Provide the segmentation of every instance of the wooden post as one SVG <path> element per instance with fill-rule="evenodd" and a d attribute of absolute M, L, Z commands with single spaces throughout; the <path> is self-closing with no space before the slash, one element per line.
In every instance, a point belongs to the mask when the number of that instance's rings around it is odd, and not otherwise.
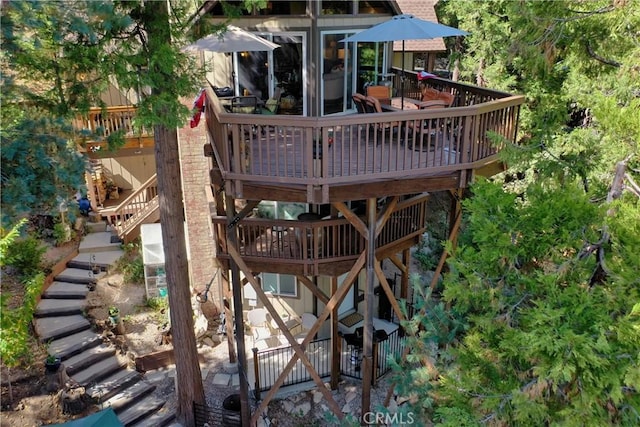
<path fill-rule="evenodd" d="M 225 318 L 225 332 L 227 340 L 229 359 L 229 363 L 237 363 L 237 356 L 235 350 L 235 344 L 233 316 L 231 310 L 230 304 L 233 298 L 233 296 L 230 288 L 229 271 L 229 263 L 225 261 L 221 263 L 222 288 L 223 290 L 223 305 L 222 309 L 224 310 Z"/>
<path fill-rule="evenodd" d="M 375 274 L 375 266 L 376 260 L 375 256 L 376 228 L 376 213 L 377 204 L 376 198 L 371 198 L 367 200 L 367 232 L 368 236 L 367 243 L 366 268 L 366 283 L 364 295 L 365 300 L 363 342 L 363 353 L 362 376 L 363 386 L 361 415 L 370 411 L 371 395 L 371 388 L 373 380 L 373 317 Z"/>
<path fill-rule="evenodd" d="M 258 356 L 258 349 L 254 347 L 255 348 L 252 348 L 254 364 L 255 387 L 254 391 L 254 395 L 256 399 L 256 400 L 260 400 L 261 396 L 260 389 L 259 363 Z"/>
<path fill-rule="evenodd" d="M 332 390 L 337 390 L 340 376 L 341 336 L 339 336 L 338 315 L 338 306 L 335 306 L 331 313 L 331 343 L 332 347 L 331 370 L 331 377 L 330 384 Z M 333 296 L 337 290 L 337 277 L 331 277 L 331 296 Z"/>
<path fill-rule="evenodd" d="M 239 268 L 235 260 L 231 257 L 230 265 L 232 284 L 234 313 L 235 317 L 235 325 L 237 340 L 237 358 L 240 386 L 241 414 L 242 425 L 249 426 L 251 417 L 248 397 L 247 364 L 244 336 L 244 326 L 242 305 L 241 282 Z M 235 214 L 235 201 L 233 197 L 225 194 L 226 203 L 227 235 L 230 244 L 235 245 L 237 241 L 237 229 L 234 223 Z"/>

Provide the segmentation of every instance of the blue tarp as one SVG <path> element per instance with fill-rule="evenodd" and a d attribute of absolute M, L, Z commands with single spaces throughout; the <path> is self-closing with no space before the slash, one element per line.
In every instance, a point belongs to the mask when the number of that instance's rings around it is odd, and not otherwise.
<path fill-rule="evenodd" d="M 50 427 L 125 427 L 117 417 L 112 408 L 109 408 L 83 418 L 66 422 L 61 424 L 50 425 Z"/>

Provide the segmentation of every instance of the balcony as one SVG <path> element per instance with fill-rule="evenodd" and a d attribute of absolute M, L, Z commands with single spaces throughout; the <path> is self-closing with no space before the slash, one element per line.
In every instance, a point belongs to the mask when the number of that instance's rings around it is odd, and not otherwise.
<path fill-rule="evenodd" d="M 314 275 L 339 275 L 349 271 L 354 262 L 365 249 L 366 243 L 362 234 L 345 218 L 326 219 L 311 221 L 274 220 L 261 218 L 244 218 L 237 224 L 239 253 L 252 271 L 265 271 L 289 274 Z M 428 195 L 420 195 L 398 203 L 376 239 L 376 256 L 380 258 L 416 244 L 425 230 L 426 206 Z M 228 234 L 226 217 L 213 216 L 213 223 L 216 228 L 218 258 L 229 259 L 227 247 Z"/>
<path fill-rule="evenodd" d="M 505 143 L 515 143 L 520 106 L 524 101 L 524 97 L 436 78 L 431 80 L 440 88 L 449 91 L 455 96 L 454 107 L 325 117 L 299 117 L 227 113 L 212 90 L 207 90 L 208 103 L 205 110 L 215 164 L 212 175 L 216 184 L 225 186 L 225 191 L 237 198 L 262 200 L 266 191 L 272 200 L 293 201 L 317 204 L 384 196 L 406 194 L 466 187 L 474 174 L 493 175 L 501 165 L 497 155 Z M 417 95 L 409 88 L 406 92 L 409 97 Z"/>
<path fill-rule="evenodd" d="M 136 107 L 132 106 L 115 106 L 104 109 L 100 108 L 91 108 L 85 116 L 77 117 L 74 124 L 76 129 L 88 132 L 94 136 L 85 140 L 85 149 L 88 155 L 93 158 L 103 156 L 108 150 L 108 145 L 105 138 L 118 132 L 122 132 L 124 139 L 124 145 L 118 149 L 124 152 L 146 148 L 152 148 L 154 144 L 154 139 L 153 132 L 145 129 L 139 130 L 134 127 L 134 122 L 136 111 Z"/>

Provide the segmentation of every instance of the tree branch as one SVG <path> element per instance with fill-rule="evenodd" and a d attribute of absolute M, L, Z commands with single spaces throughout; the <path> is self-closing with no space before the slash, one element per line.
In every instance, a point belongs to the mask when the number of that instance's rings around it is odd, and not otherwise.
<path fill-rule="evenodd" d="M 586 49 L 589 55 L 593 58 L 600 62 L 604 63 L 604 64 L 613 66 L 617 68 L 618 68 L 622 65 L 619 62 L 609 59 L 603 57 L 597 54 L 593 49 L 590 42 L 586 40 L 585 46 L 586 44 Z"/>

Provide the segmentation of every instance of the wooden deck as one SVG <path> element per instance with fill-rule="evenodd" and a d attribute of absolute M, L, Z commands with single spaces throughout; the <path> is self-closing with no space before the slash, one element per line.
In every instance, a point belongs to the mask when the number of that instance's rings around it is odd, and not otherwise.
<path fill-rule="evenodd" d="M 497 154 L 505 143 L 515 143 L 520 105 L 525 101 L 523 97 L 482 89 L 480 93 L 473 92 L 481 89 L 452 83 L 449 89 L 456 97 L 457 107 L 369 114 L 357 114 L 333 117 L 291 117 L 225 113 L 211 89 L 206 92 L 212 101 L 206 104 L 207 122 L 217 169 L 228 193 L 237 198 L 264 198 L 258 195 L 271 187 L 283 187 L 293 193 L 287 196 L 281 193 L 277 199 L 313 203 L 352 200 L 360 198 L 351 191 L 340 194 L 337 188 L 359 185 L 365 195 L 368 187 L 376 187 L 371 192 L 381 195 L 398 194 L 389 184 L 379 186 L 384 182 L 415 181 L 443 177 L 453 177 L 455 183 L 445 182 L 443 189 L 465 187 L 475 170 L 497 161 Z M 481 104 L 466 105 L 481 100 Z M 415 192 L 427 190 L 417 187 Z M 412 192 L 405 187 L 404 194 Z"/>

